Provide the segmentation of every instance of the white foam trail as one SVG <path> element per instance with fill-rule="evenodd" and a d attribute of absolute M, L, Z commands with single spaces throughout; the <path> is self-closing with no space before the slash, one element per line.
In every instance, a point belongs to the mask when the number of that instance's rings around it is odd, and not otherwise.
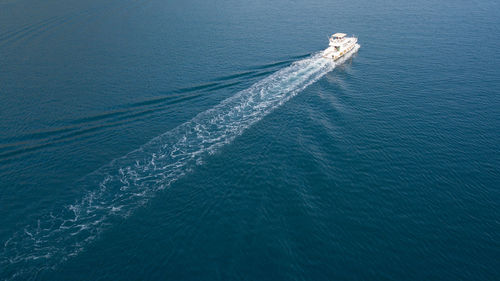
<path fill-rule="evenodd" d="M 335 63 L 331 60 L 322 58 L 320 53 L 298 61 L 225 100 L 220 104 L 172 130 L 155 138 L 141 148 L 113 161 L 108 165 L 85 177 L 82 182 L 89 190 L 81 200 L 39 219 L 36 225 L 30 225 L 7 240 L 0 255 L 0 278 L 11 279 L 26 279 L 44 269 L 53 268 L 80 252 L 114 221 L 127 216 L 133 211 L 145 203 L 159 191 L 167 187 L 201 163 L 203 159 L 234 139 L 273 110 L 322 77 L 348 58 L 359 49 L 359 44 L 353 51 Z"/>

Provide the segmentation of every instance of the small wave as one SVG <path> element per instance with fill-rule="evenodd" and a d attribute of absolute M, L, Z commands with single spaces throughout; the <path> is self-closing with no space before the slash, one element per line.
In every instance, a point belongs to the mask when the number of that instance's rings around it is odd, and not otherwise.
<path fill-rule="evenodd" d="M 26 24 L 17 30 L 10 31 L 0 34 L 0 42 L 4 41 L 17 35 L 42 27 L 62 19 L 65 18 L 62 16 L 55 16 L 33 24 Z"/>
<path fill-rule="evenodd" d="M 77 125 L 72 125 L 42 132 L 38 132 L 18 137 L 14 140 L 0 145 L 0 161 L 4 161 L 13 157 L 36 151 L 65 142 L 78 139 L 78 137 L 84 136 L 90 133 L 94 133 L 103 129 L 115 127 L 123 124 L 141 120 L 145 117 L 163 112 L 173 105 L 200 97 L 203 94 L 194 94 L 187 96 L 183 96 L 175 98 L 164 98 L 151 104 L 156 106 L 144 107 L 142 109 L 126 110 L 93 116 L 73 121 Z M 229 86 L 218 86 L 221 88 Z M 157 105 L 154 104 L 162 102 Z"/>
<path fill-rule="evenodd" d="M 124 109 L 115 110 L 68 121 L 69 125 L 57 128 L 40 131 L 14 137 L 0 139 L 0 161 L 4 161 L 12 157 L 34 152 L 39 150 L 59 143 L 66 140 L 74 139 L 74 137 L 85 135 L 86 133 L 123 124 L 125 122 L 116 122 L 125 120 L 129 122 L 140 120 L 138 117 L 159 113 L 164 111 L 173 105 L 195 99 L 203 95 L 195 92 L 209 92 L 232 87 L 242 83 L 238 81 L 230 83 L 211 83 L 175 90 L 171 92 L 166 96 L 124 105 Z"/>
<path fill-rule="evenodd" d="M 251 67 L 250 69 L 260 70 L 265 69 L 273 68 L 275 67 L 282 66 L 284 65 L 293 63 L 296 60 L 292 59 L 287 59 L 287 60 L 275 62 L 273 63 L 261 65 Z"/>
<path fill-rule="evenodd" d="M 198 165 L 203 164 L 203 159 L 216 152 L 223 146 L 231 142 L 248 128 L 335 68 L 336 64 L 343 63 L 350 55 L 336 63 L 317 54 L 296 62 L 259 81 L 249 88 L 239 92 L 213 108 L 199 114 L 191 120 L 166 133 L 155 138 L 140 148 L 118 159 L 83 178 L 80 182 L 87 191 L 80 199 L 45 216 L 40 218 L 34 223 L 13 234 L 4 244 L 0 254 L 0 276 L 9 279 L 27 279 L 46 269 L 55 269 L 58 265 L 82 251 L 115 221 L 128 217 L 132 212 L 183 176 L 189 173 Z M 351 54 L 357 51 L 358 46 Z"/>
<path fill-rule="evenodd" d="M 257 73 L 251 76 L 253 78 L 255 78 L 265 76 L 270 74 L 276 71 L 274 70 L 269 70 L 271 71 L 266 71 Z"/>
<path fill-rule="evenodd" d="M 114 4 L 112 0 L 104 4 L 100 3 L 90 8 L 79 11 L 68 12 L 65 15 L 53 16 L 47 19 L 31 24 L 26 24 L 17 29 L 18 30 L 7 31 L 0 34 L 0 46 L 2 46 L 14 43 L 22 39 L 26 39 L 37 36 L 48 31 L 64 24 L 79 20 L 86 20 L 90 22 L 91 18 L 103 13 L 109 9 L 116 9 L 122 7 L 126 7 L 136 3 L 138 1 L 121 1 Z M 90 18 L 85 19 L 85 15 Z"/>
<path fill-rule="evenodd" d="M 86 127 L 99 122 L 100 128 L 108 128 L 107 123 L 121 125 L 123 122 L 114 122 L 120 120 L 135 121 L 134 117 L 161 112 L 172 105 L 194 99 L 203 96 L 195 92 L 210 92 L 233 87 L 243 83 L 240 78 L 256 78 L 273 73 L 275 70 L 269 71 L 251 71 L 224 76 L 215 79 L 211 82 L 199 85 L 177 89 L 166 93 L 163 96 L 123 105 L 122 109 L 118 109 L 72 120 L 67 121 L 68 125 L 29 133 L 12 137 L 0 138 L 0 161 L 3 161 L 10 157 L 21 155 L 38 150 L 61 142 L 53 142 L 56 140 L 63 140 L 74 136 L 83 135 L 87 131 Z M 154 110 L 145 110 L 145 108 L 149 108 Z"/>
<path fill-rule="evenodd" d="M 238 78 L 246 77 L 247 76 L 257 73 L 257 71 L 253 70 L 255 71 L 248 71 L 235 74 L 224 76 L 214 79 L 216 81 L 221 81 L 232 80 Z"/>
<path fill-rule="evenodd" d="M 16 42 L 24 38 L 28 38 L 30 36 L 34 36 L 40 33 L 46 32 L 46 31 L 63 24 L 71 20 L 75 15 L 69 15 L 67 16 L 61 16 L 45 22 L 41 24 L 37 24 L 32 26 L 28 28 L 21 29 L 21 30 L 5 36 L 0 39 L 0 44 L 7 44 Z"/>
<path fill-rule="evenodd" d="M 290 58 L 295 60 L 305 58 L 311 56 L 311 53 L 307 53 L 309 54 L 304 54 L 300 55 L 292 56 Z"/>

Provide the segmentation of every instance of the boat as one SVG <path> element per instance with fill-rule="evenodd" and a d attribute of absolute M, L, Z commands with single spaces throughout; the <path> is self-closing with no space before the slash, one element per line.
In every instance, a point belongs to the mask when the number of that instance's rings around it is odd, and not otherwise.
<path fill-rule="evenodd" d="M 354 49 L 357 44 L 357 37 L 345 37 L 348 36 L 344 33 L 335 33 L 329 37 L 329 47 L 323 51 L 323 57 L 330 59 L 337 60 L 342 57 L 347 53 Z"/>

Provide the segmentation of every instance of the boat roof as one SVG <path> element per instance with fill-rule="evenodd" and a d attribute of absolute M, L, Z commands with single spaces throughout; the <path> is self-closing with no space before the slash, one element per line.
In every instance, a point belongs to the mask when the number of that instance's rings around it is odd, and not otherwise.
<path fill-rule="evenodd" d="M 347 35 L 344 33 L 336 33 L 332 35 L 332 37 L 336 37 L 341 38 L 345 37 Z"/>

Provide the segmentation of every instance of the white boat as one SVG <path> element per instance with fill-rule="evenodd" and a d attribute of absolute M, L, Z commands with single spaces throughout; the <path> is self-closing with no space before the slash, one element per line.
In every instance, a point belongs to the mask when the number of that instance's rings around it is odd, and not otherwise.
<path fill-rule="evenodd" d="M 346 37 L 346 33 L 336 33 L 331 35 L 329 39 L 329 47 L 323 51 L 323 57 L 335 60 L 337 60 L 353 49 L 354 49 L 357 44 L 357 37 Z"/>

